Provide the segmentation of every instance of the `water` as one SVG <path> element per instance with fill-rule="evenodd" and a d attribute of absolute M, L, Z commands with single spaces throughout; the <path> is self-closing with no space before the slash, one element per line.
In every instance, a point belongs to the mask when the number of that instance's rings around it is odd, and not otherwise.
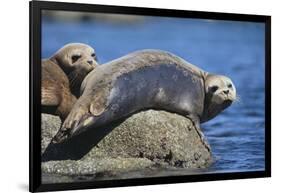
<path fill-rule="evenodd" d="M 167 50 L 177 55 L 207 71 L 228 76 L 233 80 L 241 101 L 236 103 L 212 120 L 202 125 L 205 134 L 212 148 L 216 162 L 207 170 L 210 172 L 245 171 L 264 170 L 265 166 L 264 144 L 265 120 L 265 116 L 264 112 L 265 106 L 264 63 L 265 59 L 264 46 L 264 35 L 265 27 L 263 23 L 245 22 L 219 21 L 209 20 L 154 17 L 147 17 L 144 20 L 136 23 L 107 23 L 100 20 L 81 22 L 63 22 L 52 20 L 44 19 L 42 27 L 42 54 L 43 58 L 51 56 L 58 49 L 65 44 L 71 42 L 82 42 L 90 45 L 95 48 L 100 63 L 104 63 L 129 53 L 136 50 L 149 48 Z"/>

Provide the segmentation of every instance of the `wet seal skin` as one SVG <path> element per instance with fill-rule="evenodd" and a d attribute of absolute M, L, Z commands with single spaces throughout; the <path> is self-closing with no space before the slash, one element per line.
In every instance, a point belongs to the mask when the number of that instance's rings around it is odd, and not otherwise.
<path fill-rule="evenodd" d="M 148 109 L 164 110 L 182 115 L 190 119 L 206 147 L 210 150 L 209 145 L 205 142 L 203 134 L 200 129 L 200 124 L 213 118 L 229 106 L 236 100 L 236 90 L 232 81 L 226 76 L 212 74 L 204 71 L 179 57 L 166 51 L 156 50 L 140 50 L 132 53 L 102 65 L 87 75 L 82 84 L 81 88 L 82 94 L 76 103 L 60 129 L 52 141 L 52 144 L 62 144 L 73 139 L 80 140 L 84 140 L 83 135 L 92 134 L 91 143 L 94 146 L 114 128 L 112 127 L 104 131 L 105 126 L 126 118 L 137 112 Z"/>
<path fill-rule="evenodd" d="M 96 68 L 98 64 L 96 59 L 96 55 L 95 50 L 91 47 L 85 44 L 79 43 L 71 43 L 64 46 L 60 49 L 52 56 L 50 58 L 42 60 L 42 80 L 41 97 L 42 113 L 46 113 L 56 115 L 58 115 L 63 122 L 67 116 L 72 108 L 77 99 L 80 94 L 80 90 L 81 84 L 83 80 L 89 72 Z"/>

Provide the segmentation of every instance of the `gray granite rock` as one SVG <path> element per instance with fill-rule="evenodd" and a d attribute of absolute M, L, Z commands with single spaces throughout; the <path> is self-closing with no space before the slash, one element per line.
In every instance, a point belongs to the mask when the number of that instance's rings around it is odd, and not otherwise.
<path fill-rule="evenodd" d="M 51 141 L 51 140 L 55 135 L 59 129 L 61 125 L 61 121 L 59 117 L 47 114 L 42 114 L 41 117 L 41 153 L 43 153 L 44 152 Z"/>
<path fill-rule="evenodd" d="M 50 160 L 42 163 L 42 168 L 43 172 L 48 173 L 81 175 L 108 172 L 112 173 L 156 167 L 173 167 L 188 168 L 192 169 L 197 168 L 207 168 L 212 162 L 212 158 L 211 154 L 202 142 L 191 121 L 183 116 L 163 111 L 148 110 L 143 112 L 138 113 L 130 117 L 120 124 L 94 147 L 85 153 L 82 157 L 77 160 Z M 58 130 L 61 123 L 59 118 L 51 115 L 42 114 L 42 153 L 45 151 L 52 138 Z M 64 151 L 63 148 L 56 153 L 61 154 L 59 151 Z M 45 152 L 47 158 L 49 154 Z"/>

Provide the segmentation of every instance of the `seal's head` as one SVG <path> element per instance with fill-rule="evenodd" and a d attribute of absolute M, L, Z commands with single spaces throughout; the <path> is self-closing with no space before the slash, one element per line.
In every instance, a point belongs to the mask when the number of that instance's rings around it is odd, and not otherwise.
<path fill-rule="evenodd" d="M 205 98 L 204 111 L 203 115 L 201 119 L 201 122 L 205 122 L 211 119 L 228 107 L 236 100 L 236 90 L 235 86 L 232 81 L 228 77 L 220 75 L 207 74 L 205 81 Z"/>
<path fill-rule="evenodd" d="M 69 78 L 71 90 L 72 89 L 79 91 L 81 83 L 87 74 L 91 71 L 96 68 L 98 64 L 96 55 L 95 50 L 91 47 L 85 44 L 79 43 L 71 43 L 66 45 L 57 51 L 50 59 L 59 65 Z"/>

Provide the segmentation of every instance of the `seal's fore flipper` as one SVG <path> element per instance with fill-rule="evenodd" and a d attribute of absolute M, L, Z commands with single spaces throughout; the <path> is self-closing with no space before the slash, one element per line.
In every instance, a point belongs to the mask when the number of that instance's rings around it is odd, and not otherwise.
<path fill-rule="evenodd" d="M 72 132 L 73 134 L 72 130 L 78 126 L 81 121 L 83 121 L 83 118 L 89 115 L 89 110 L 82 105 L 77 102 L 74 106 L 74 107 L 69 114 L 62 125 L 60 129 L 53 139 L 52 142 L 55 143 L 60 143 L 71 137 Z"/>
<path fill-rule="evenodd" d="M 88 113 L 83 116 L 80 121 L 75 123 L 72 128 L 68 128 L 62 127 L 60 130 L 53 139 L 52 143 L 60 143 L 70 138 L 79 134 L 84 131 L 90 126 L 94 123 L 94 116 L 93 116 Z"/>
<path fill-rule="evenodd" d="M 94 122 L 94 116 L 90 115 L 91 114 L 86 114 L 79 123 L 79 124 L 75 126 L 75 127 L 71 129 L 70 134 L 71 138 L 72 137 L 79 134 L 85 130 L 86 130 L 86 128 L 90 127 Z"/>
<path fill-rule="evenodd" d="M 193 124 L 194 127 L 201 140 L 203 144 L 207 149 L 210 153 L 211 152 L 211 148 L 210 146 L 205 138 L 204 134 L 203 133 L 200 128 L 200 123 L 199 118 L 194 116 L 188 115 L 189 116 L 185 116 L 190 119 Z"/>
<path fill-rule="evenodd" d="M 70 138 L 76 135 L 77 135 L 82 132 L 89 126 L 94 123 L 94 118 L 92 115 L 88 114 L 84 116 L 83 119 L 78 122 L 75 122 L 71 128 L 61 127 L 61 128 L 57 134 L 55 136 L 52 141 L 54 143 L 61 143 Z"/>

